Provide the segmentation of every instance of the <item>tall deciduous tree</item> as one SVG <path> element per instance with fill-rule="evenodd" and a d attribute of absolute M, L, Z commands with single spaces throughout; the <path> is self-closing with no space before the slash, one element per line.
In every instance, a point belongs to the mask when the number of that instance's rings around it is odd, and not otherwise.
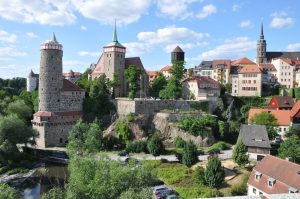
<path fill-rule="evenodd" d="M 173 61 L 171 70 L 170 72 L 172 76 L 171 77 L 168 81 L 166 88 L 160 91 L 159 96 L 164 99 L 178 99 L 181 97 L 182 91 L 182 86 L 181 81 L 184 75 L 184 62 L 182 61 Z"/>
<path fill-rule="evenodd" d="M 208 163 L 205 172 L 204 171 L 205 184 L 210 187 L 215 188 L 220 187 L 224 182 L 225 177 L 225 173 L 221 165 L 221 163 L 217 156 L 212 156 L 208 161 Z"/>
<path fill-rule="evenodd" d="M 279 153 L 279 157 L 284 158 L 288 158 L 292 161 L 297 163 L 300 164 L 300 140 L 298 136 L 297 135 L 293 135 L 280 144 Z"/>
<path fill-rule="evenodd" d="M 29 125 L 30 124 L 30 120 L 32 116 L 32 111 L 33 111 L 31 107 L 25 104 L 26 103 L 22 100 L 18 100 L 9 104 L 6 110 L 6 112 L 8 115 L 13 114 L 15 114 L 22 120 L 27 124 Z"/>
<path fill-rule="evenodd" d="M 167 84 L 167 81 L 165 77 L 162 73 L 158 73 L 157 77 L 153 80 L 150 91 L 150 95 L 153 97 L 159 97 L 159 92 L 165 88 Z"/>
<path fill-rule="evenodd" d="M 241 139 L 238 139 L 238 140 L 235 147 L 233 151 L 232 159 L 233 157 L 233 159 L 238 165 L 243 166 L 247 164 L 248 162 L 249 164 L 249 155 L 247 153 L 247 148 L 243 143 Z"/>
<path fill-rule="evenodd" d="M 137 92 L 139 91 L 140 87 L 139 83 L 141 74 L 142 74 L 142 70 L 134 65 L 130 65 L 125 71 L 125 77 L 127 78 L 129 85 L 129 92 L 128 96 L 130 99 L 134 99 L 134 96 L 135 98 Z"/>
<path fill-rule="evenodd" d="M 182 158 L 182 163 L 186 165 L 187 167 L 191 167 L 193 165 L 198 162 L 198 158 L 197 149 L 196 145 L 194 144 L 190 141 L 189 142 L 185 144 L 183 151 Z"/>
<path fill-rule="evenodd" d="M 276 126 L 278 126 L 277 120 L 273 114 L 266 112 L 262 112 L 255 115 L 251 118 L 251 123 L 261 125 L 265 125 L 267 129 L 268 133 L 269 139 L 273 140 L 277 135 Z"/>

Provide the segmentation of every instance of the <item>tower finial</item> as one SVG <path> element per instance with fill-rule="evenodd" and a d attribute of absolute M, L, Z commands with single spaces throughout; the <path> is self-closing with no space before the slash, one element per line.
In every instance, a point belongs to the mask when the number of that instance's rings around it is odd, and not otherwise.
<path fill-rule="evenodd" d="M 264 39 L 263 26 L 263 22 L 261 25 L 261 30 L 260 39 Z"/>
<path fill-rule="evenodd" d="M 113 40 L 113 42 L 117 42 L 118 41 L 117 36 L 116 24 L 116 20 L 115 18 L 114 30 L 112 42 Z"/>
<path fill-rule="evenodd" d="M 55 33 L 53 32 L 51 41 L 57 43 L 58 43 L 56 39 Z"/>

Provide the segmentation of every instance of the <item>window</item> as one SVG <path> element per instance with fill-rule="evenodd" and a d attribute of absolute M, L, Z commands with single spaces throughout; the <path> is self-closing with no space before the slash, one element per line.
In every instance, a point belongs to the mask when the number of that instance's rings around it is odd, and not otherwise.
<path fill-rule="evenodd" d="M 259 192 L 259 195 L 263 195 L 263 193 L 261 192 Z"/>
<path fill-rule="evenodd" d="M 253 188 L 253 193 L 256 194 L 256 190 L 257 189 Z"/>
<path fill-rule="evenodd" d="M 63 141 L 62 137 L 61 139 L 60 137 L 60 143 L 64 142 Z"/>
<path fill-rule="evenodd" d="M 269 187 L 273 187 L 274 183 L 275 183 L 275 179 L 273 178 L 269 178 L 268 181 L 268 185 Z"/>
<path fill-rule="evenodd" d="M 261 178 L 262 174 L 260 172 L 256 172 L 255 175 L 255 179 L 258 180 Z"/>

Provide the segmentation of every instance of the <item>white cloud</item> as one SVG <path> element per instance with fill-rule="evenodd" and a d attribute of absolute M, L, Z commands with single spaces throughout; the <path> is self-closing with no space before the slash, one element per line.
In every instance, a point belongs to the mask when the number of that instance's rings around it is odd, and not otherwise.
<path fill-rule="evenodd" d="M 236 12 L 240 10 L 241 9 L 241 5 L 237 4 L 233 4 L 232 9 L 233 12 Z"/>
<path fill-rule="evenodd" d="M 3 30 L 0 30 L 0 40 L 1 42 L 10 43 L 15 43 L 17 39 L 17 35 L 13 34 L 11 34 Z"/>
<path fill-rule="evenodd" d="M 240 22 L 240 27 L 243 28 L 247 28 L 252 27 L 252 22 L 249 20 L 245 20 Z"/>
<path fill-rule="evenodd" d="M 31 32 L 27 32 L 26 35 L 31 38 L 38 38 L 38 35 L 34 34 L 36 33 Z"/>
<path fill-rule="evenodd" d="M 157 0 L 157 4 L 159 12 L 162 14 L 172 18 L 176 18 L 178 17 L 182 19 L 184 19 L 188 17 L 193 15 L 193 13 L 189 8 L 190 4 L 194 3 L 195 2 L 199 2 L 199 0 Z"/>
<path fill-rule="evenodd" d="M 25 56 L 28 54 L 24 52 L 22 52 L 17 50 L 15 46 L 7 46 L 3 47 L 0 47 L 0 57 L 5 58 L 9 58 L 7 59 L 14 57 L 18 57 Z"/>
<path fill-rule="evenodd" d="M 200 13 L 199 12 L 197 16 L 199 19 L 203 19 L 213 14 L 217 13 L 217 9 L 216 6 L 212 5 L 214 4 L 209 4 L 207 5 L 206 5 L 203 7 L 201 12 Z"/>
<path fill-rule="evenodd" d="M 93 57 L 97 57 L 100 56 L 101 53 L 99 52 L 92 52 L 84 51 L 81 51 L 77 52 L 78 55 L 82 57 L 87 56 Z"/>
<path fill-rule="evenodd" d="M 151 51 L 151 45 L 145 43 L 133 42 L 128 42 L 130 43 L 126 43 L 122 44 L 126 47 L 126 55 L 130 57 L 131 56 L 139 56 L 143 54 Z"/>
<path fill-rule="evenodd" d="M 290 44 L 287 46 L 287 50 L 290 51 L 300 51 L 300 43 L 293 43 L 295 44 Z"/>
<path fill-rule="evenodd" d="M 164 49 L 166 53 L 167 52 L 172 52 L 172 50 L 173 50 L 177 47 L 175 46 L 180 46 L 183 50 L 183 51 L 192 49 L 197 47 L 204 46 L 208 45 L 208 42 L 204 42 L 206 41 L 202 42 L 190 43 L 186 43 L 170 44 L 166 45 Z"/>
<path fill-rule="evenodd" d="M 234 59 L 242 57 L 246 55 L 248 51 L 252 51 L 257 48 L 256 47 L 256 41 L 251 40 L 247 37 L 236 37 L 238 38 L 229 39 L 225 40 L 223 44 L 217 46 L 213 49 L 202 53 L 202 54 L 197 57 L 193 58 L 193 60 L 197 60 L 197 61 L 201 60 L 222 59 L 226 58 L 227 59 Z"/>
<path fill-rule="evenodd" d="M 83 16 L 87 18 L 96 20 L 104 24 L 112 24 L 116 18 L 119 24 L 129 24 L 138 21 L 143 14 L 147 13 L 147 10 L 151 3 L 151 0 L 125 0 L 127 1 L 113 0 L 89 1 L 83 0 L 71 0 L 74 6 Z"/>
<path fill-rule="evenodd" d="M 271 22 L 270 26 L 274 28 L 280 28 L 292 25 L 296 22 L 295 21 L 293 18 L 289 17 L 288 17 L 287 13 L 283 11 L 279 11 L 279 12 L 272 13 L 271 16 L 273 17 Z"/>
<path fill-rule="evenodd" d="M 184 27 L 169 26 L 158 30 L 154 32 L 140 32 L 138 35 L 138 39 L 147 43 L 153 44 L 157 44 L 174 43 L 182 42 L 182 40 L 189 40 L 200 39 L 205 37 L 209 37 L 209 33 L 198 33 L 194 31 Z"/>
<path fill-rule="evenodd" d="M 87 30 L 87 27 L 85 26 L 80 26 L 80 29 L 83 30 Z"/>
<path fill-rule="evenodd" d="M 72 24 L 76 22 L 76 17 L 72 11 L 70 3 L 68 1 L 52 0 L 53 1 L 47 0 L 41 1 L 37 0 L 33 0 L 29 3 L 25 0 L 12 0 L 8 1 L 0 1 L 0 17 L 8 20 L 26 23 L 35 23 L 53 25 L 57 25 L 61 26 L 67 24 Z"/>
<path fill-rule="evenodd" d="M 82 61 L 74 60 L 63 60 L 63 68 L 64 72 L 69 72 L 71 70 L 78 72 L 84 72 L 90 65 L 90 63 L 86 63 Z"/>

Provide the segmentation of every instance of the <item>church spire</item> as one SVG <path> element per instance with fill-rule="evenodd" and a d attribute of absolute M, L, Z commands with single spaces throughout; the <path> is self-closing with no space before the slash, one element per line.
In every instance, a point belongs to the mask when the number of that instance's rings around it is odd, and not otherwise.
<path fill-rule="evenodd" d="M 118 42 L 117 35 L 116 24 L 116 20 L 115 18 L 114 31 L 112 41 L 114 42 Z"/>
<path fill-rule="evenodd" d="M 261 25 L 261 30 L 260 39 L 262 39 L 263 41 L 264 37 L 263 28 L 263 22 Z"/>

